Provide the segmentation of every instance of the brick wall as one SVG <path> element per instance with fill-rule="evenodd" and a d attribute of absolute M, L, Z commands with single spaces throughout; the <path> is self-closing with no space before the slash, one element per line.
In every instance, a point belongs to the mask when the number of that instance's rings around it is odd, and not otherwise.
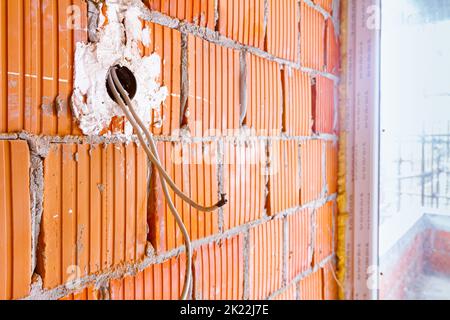
<path fill-rule="evenodd" d="M 335 281 L 337 146 L 336 93 L 339 65 L 337 31 L 338 1 L 282 0 L 207 0 L 171 1 L 145 0 L 148 9 L 142 17 L 151 34 L 150 46 L 142 48 L 142 54 L 158 53 L 163 60 L 161 80 L 171 94 L 162 109 L 163 124 L 152 128 L 162 162 L 179 187 L 199 203 L 213 204 L 220 193 L 228 194 L 229 204 L 217 213 L 207 214 L 192 209 L 175 196 L 174 203 L 180 212 L 194 243 L 193 279 L 191 297 L 197 299 L 336 299 L 338 286 Z M 71 112 L 70 99 L 72 89 L 74 47 L 77 41 L 86 41 L 88 32 L 87 4 L 80 0 L 6 0 L 0 4 L 0 47 L 1 51 L 0 126 L 0 299 L 178 299 L 186 270 L 182 237 L 164 199 L 158 178 L 139 144 L 119 136 L 83 137 Z M 81 12 L 80 26 L 74 30 L 67 27 L 69 4 Z"/>
<path fill-rule="evenodd" d="M 434 276 L 447 278 L 450 274 L 450 231 L 449 224 L 450 220 L 447 216 L 429 215 L 424 215 L 387 253 L 380 258 L 380 268 L 381 272 L 380 285 L 380 298 L 386 300 L 411 299 L 420 288 L 417 284 L 422 276 Z"/>

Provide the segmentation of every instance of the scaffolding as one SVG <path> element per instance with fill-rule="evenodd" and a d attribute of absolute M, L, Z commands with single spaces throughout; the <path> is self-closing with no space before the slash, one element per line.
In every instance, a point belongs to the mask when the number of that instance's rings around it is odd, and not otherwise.
<path fill-rule="evenodd" d="M 410 202 L 418 200 L 421 206 L 425 208 L 442 209 L 450 209 L 450 133 L 448 134 L 423 134 L 414 141 L 414 145 L 405 146 L 405 142 L 399 144 L 399 157 L 397 161 L 397 210 L 400 211 L 402 204 L 406 201 Z M 405 156 L 405 149 L 408 150 Z"/>

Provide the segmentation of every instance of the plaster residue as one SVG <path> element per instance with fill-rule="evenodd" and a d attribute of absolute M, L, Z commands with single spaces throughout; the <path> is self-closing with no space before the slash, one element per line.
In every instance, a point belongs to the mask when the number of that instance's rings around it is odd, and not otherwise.
<path fill-rule="evenodd" d="M 109 97 L 106 87 L 107 73 L 111 66 L 119 65 L 128 67 L 134 74 L 137 80 L 137 92 L 133 101 L 140 117 L 149 127 L 150 123 L 160 121 L 160 119 L 152 119 L 152 110 L 159 114 L 160 108 L 168 96 L 168 91 L 166 87 L 162 87 L 158 81 L 161 68 L 161 58 L 156 54 L 142 58 L 138 45 L 141 43 L 148 46 L 150 42 L 150 34 L 148 28 L 143 28 L 143 22 L 139 19 L 141 0 L 105 0 L 106 10 L 105 16 L 101 13 L 99 18 L 98 43 L 77 43 L 75 58 L 75 71 L 73 105 L 74 116 L 79 120 L 81 130 L 86 135 L 98 135 L 105 132 L 114 117 L 124 117 L 123 113 L 117 104 Z M 132 136 L 133 129 L 127 120 L 125 126 L 125 135 Z"/>

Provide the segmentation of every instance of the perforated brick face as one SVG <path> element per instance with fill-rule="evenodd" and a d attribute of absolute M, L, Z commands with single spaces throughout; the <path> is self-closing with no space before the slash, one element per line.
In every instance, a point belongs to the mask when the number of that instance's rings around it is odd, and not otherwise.
<path fill-rule="evenodd" d="M 168 89 L 166 102 L 147 113 L 162 165 L 184 193 L 200 204 L 214 205 L 224 193 L 228 201 L 226 206 L 213 213 L 200 212 L 170 193 L 193 242 L 192 299 L 334 299 L 337 294 L 335 279 L 334 211 L 337 188 L 337 151 L 336 86 L 339 80 L 339 45 L 333 1 L 261 0 L 145 0 L 140 19 L 146 38 L 133 47 L 142 57 L 157 53 L 161 59 L 161 71 L 158 82 Z M 112 135 L 84 137 L 72 113 L 70 101 L 73 89 L 75 46 L 88 40 L 88 33 L 96 30 L 87 24 L 94 8 L 82 0 L 30 0 L 25 2 L 9 0 L 0 4 L 1 87 L 0 92 L 0 299 L 36 298 L 37 291 L 40 298 L 79 300 L 107 299 L 132 300 L 178 299 L 183 289 L 186 255 L 180 253 L 185 242 L 165 199 L 157 171 L 134 136 L 124 136 L 125 117 L 115 117 L 108 129 Z M 73 28 L 68 26 L 68 9 L 81 14 Z M 31 284 L 39 289 L 30 293 Z"/>

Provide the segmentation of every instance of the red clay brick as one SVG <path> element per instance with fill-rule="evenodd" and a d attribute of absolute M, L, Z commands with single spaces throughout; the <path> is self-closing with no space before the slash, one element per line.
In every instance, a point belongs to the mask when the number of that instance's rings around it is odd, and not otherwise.
<path fill-rule="evenodd" d="M 269 180 L 268 213 L 271 215 L 275 215 L 289 209 L 297 207 L 300 205 L 300 188 L 299 165 L 299 146 L 297 141 L 272 141 L 269 148 L 270 166 Z"/>
<path fill-rule="evenodd" d="M 299 39 L 299 9 L 297 0 L 269 0 L 267 32 L 267 51 L 273 55 L 291 61 L 298 62 L 299 56 L 299 47 L 298 43 Z"/>
<path fill-rule="evenodd" d="M 38 263 L 39 273 L 43 278 L 45 288 L 52 288 L 78 276 L 82 277 L 127 262 L 134 262 L 143 258 L 146 246 L 147 160 L 142 150 L 134 144 L 99 146 L 65 144 L 63 145 L 52 145 L 50 152 L 44 163 L 44 209 L 39 242 Z"/>
<path fill-rule="evenodd" d="M 294 278 L 310 269 L 312 265 L 312 241 L 311 218 L 311 209 L 306 209 L 288 217 L 288 234 L 289 238 L 288 243 L 288 281 L 292 281 Z"/>
<path fill-rule="evenodd" d="M 314 132 L 319 133 L 333 134 L 335 131 L 335 96 L 334 81 L 330 79 L 320 76 L 316 77 L 316 102 L 313 107 L 314 121 Z"/>
<path fill-rule="evenodd" d="M 214 205 L 218 199 L 217 161 L 216 161 L 217 143 L 203 143 L 185 144 L 166 142 L 158 142 L 157 146 L 161 162 L 168 173 L 173 179 L 177 186 L 198 203 L 204 205 Z M 168 251 L 184 244 L 183 237 L 165 200 L 159 176 L 153 167 L 150 184 L 151 188 L 149 203 L 149 239 L 158 252 Z M 218 233 L 218 212 L 208 213 L 200 212 L 191 207 L 170 191 L 171 196 L 184 222 L 192 240 L 198 240 Z"/>
<path fill-rule="evenodd" d="M 254 55 L 249 54 L 247 57 L 247 111 L 244 123 L 246 126 L 256 131 L 257 135 L 268 136 L 266 135 L 275 136 L 281 134 L 282 124 L 282 86 L 280 66 L 275 62 L 269 61 Z"/>
<path fill-rule="evenodd" d="M 84 41 L 87 37 L 87 11 L 86 2 L 81 0 L 71 0 L 47 1 L 28 2 L 12 1 L 2 1 L 0 8 L 0 31 L 2 35 L 0 69 L 6 71 L 1 74 L 2 87 L 0 91 L 0 114 L 5 115 L 0 121 L 0 132 L 17 132 L 25 130 L 35 134 L 59 135 L 80 134 L 78 127 L 73 121 L 69 102 L 73 88 L 73 67 L 75 42 Z M 81 26 L 70 31 L 67 27 L 67 20 L 73 16 L 67 14 L 67 7 L 75 4 L 80 10 Z"/>
<path fill-rule="evenodd" d="M 264 49 L 265 30 L 264 25 L 264 0 L 218 0 L 219 19 L 218 24 L 218 29 L 219 33 L 240 43 L 261 49 Z"/>
<path fill-rule="evenodd" d="M 323 153 L 322 142 L 318 140 L 312 140 L 310 141 L 306 141 L 301 144 L 300 152 L 301 156 L 301 204 L 303 205 L 318 199 L 321 197 L 324 181 L 322 166 L 322 159 Z"/>
<path fill-rule="evenodd" d="M 318 270 L 308 276 L 304 279 L 300 281 L 300 300 L 324 300 L 323 283 L 323 274 L 322 270 Z"/>
<path fill-rule="evenodd" d="M 235 143 L 225 143 L 224 185 L 225 192 L 228 196 L 229 201 L 227 205 L 224 209 L 224 229 L 228 230 L 241 225 L 260 219 L 264 213 L 265 205 L 265 184 L 264 167 L 266 162 L 265 147 L 265 143 L 261 141 L 254 141 L 254 142 L 234 144 Z"/>
<path fill-rule="evenodd" d="M 436 231 L 434 236 L 434 240 L 433 249 L 436 250 L 446 252 L 450 254 L 450 232 L 440 231 Z"/>
<path fill-rule="evenodd" d="M 338 175 L 337 177 L 338 171 L 338 144 L 335 142 L 326 142 L 326 175 L 328 191 L 328 195 L 336 194 L 338 190 Z"/>
<path fill-rule="evenodd" d="M 0 141 L 0 254 L 0 300 L 6 300 L 23 298 L 28 295 L 30 289 L 31 277 L 31 232 L 29 178 L 30 157 L 27 142 L 23 141 Z"/>
<path fill-rule="evenodd" d="M 429 262 L 429 264 L 432 271 L 436 273 L 439 273 L 445 275 L 450 275 L 450 256 L 449 252 L 445 252 L 435 251 L 430 255 Z"/>
<path fill-rule="evenodd" d="M 244 280 L 243 234 L 223 241 L 220 245 L 216 243 L 212 243 L 202 246 L 195 252 L 194 261 L 194 298 L 198 300 L 243 300 Z"/>
<path fill-rule="evenodd" d="M 301 25 L 300 29 L 301 37 L 301 66 L 320 71 L 324 71 L 325 65 L 325 49 L 326 25 L 324 17 L 322 14 L 302 1 L 301 4 L 301 19 L 300 17 Z"/>
<path fill-rule="evenodd" d="M 134 276 L 129 276 L 122 279 L 112 280 L 110 283 L 110 300 L 178 300 L 182 293 L 186 268 L 185 265 L 185 256 L 181 255 L 180 257 L 174 258 L 161 264 L 151 265 L 143 271 Z"/>
<path fill-rule="evenodd" d="M 276 219 L 271 221 L 250 230 L 250 243 L 249 274 L 250 300 L 259 300 L 268 298 L 272 294 L 281 288 L 282 284 L 283 252 L 283 220 Z"/>
<path fill-rule="evenodd" d="M 171 17 L 190 22 L 203 27 L 207 27 L 211 29 L 215 29 L 215 0 L 144 0 L 144 3 L 152 10 L 158 11 Z"/>
<path fill-rule="evenodd" d="M 333 252 L 333 206 L 333 202 L 328 202 L 324 205 L 315 212 L 315 226 L 314 249 L 314 264 L 316 265 L 320 263 L 325 259 L 330 256 Z"/>
<path fill-rule="evenodd" d="M 147 56 L 156 52 L 161 58 L 161 85 L 168 87 L 169 96 L 161 107 L 161 112 L 153 112 L 153 122 L 151 127 L 154 134 L 171 135 L 176 130 L 180 128 L 181 121 L 181 117 L 180 113 L 181 109 L 180 99 L 181 91 L 181 33 L 175 30 L 145 21 L 145 27 L 149 28 L 150 36 L 150 42 L 149 46 L 143 48 L 143 54 Z"/>
<path fill-rule="evenodd" d="M 240 54 L 238 51 L 215 45 L 211 43 L 190 35 L 188 39 L 189 88 L 188 107 L 185 116 L 189 127 L 193 136 L 214 136 L 224 134 L 230 135 L 228 130 L 240 129 L 240 84 L 239 80 L 240 72 Z"/>
<path fill-rule="evenodd" d="M 311 136 L 313 123 L 312 112 L 312 100 L 311 79 L 309 74 L 290 68 L 283 71 L 284 100 L 284 104 L 283 127 L 286 133 L 291 136 Z"/>
<path fill-rule="evenodd" d="M 388 255 L 389 263 L 386 263 L 383 258 L 382 269 L 382 275 L 380 278 L 380 294 L 382 299 L 403 299 L 405 293 L 404 289 L 409 281 L 409 275 L 414 274 L 424 274 L 424 260 L 428 258 L 428 253 L 431 253 L 431 249 L 424 253 L 424 243 L 432 237 L 431 230 L 427 230 L 427 231 L 416 234 L 415 237 L 403 245 L 401 249 L 396 249 L 395 256 L 392 254 Z"/>

